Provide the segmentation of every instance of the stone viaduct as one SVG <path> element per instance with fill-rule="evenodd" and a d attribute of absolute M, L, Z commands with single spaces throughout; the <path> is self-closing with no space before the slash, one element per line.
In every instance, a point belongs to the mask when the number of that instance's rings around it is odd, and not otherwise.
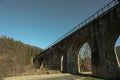
<path fill-rule="evenodd" d="M 79 69 L 78 62 L 78 57 L 80 48 L 86 43 L 88 43 L 89 46 L 91 51 L 91 60 L 92 66 L 91 64 L 92 70 L 92 75 L 105 78 L 114 78 L 118 76 L 119 72 L 119 64 L 118 59 L 116 56 L 116 50 L 115 45 L 116 41 L 120 35 L 120 5 L 118 2 L 112 1 L 112 2 L 108 4 L 103 8 L 87 19 L 76 27 L 75 26 L 74 31 L 72 31 L 66 36 L 59 40 L 51 46 L 45 50 L 40 54 L 36 56 L 35 57 L 33 61 L 33 62 L 36 67 L 40 67 L 43 62 L 44 67 L 51 69 L 61 70 L 62 72 L 73 73 L 78 73 L 78 67 Z M 106 8 L 110 8 L 109 9 L 105 11 Z M 62 68 L 61 66 L 62 63 Z M 95 16 L 96 14 L 96 18 Z M 114 4 L 116 5 L 113 5 Z M 91 19 L 92 18 L 94 19 Z"/>

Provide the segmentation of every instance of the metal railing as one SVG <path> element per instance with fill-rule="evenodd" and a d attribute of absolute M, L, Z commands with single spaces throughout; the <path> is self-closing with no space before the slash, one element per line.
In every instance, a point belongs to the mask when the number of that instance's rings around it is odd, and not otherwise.
<path fill-rule="evenodd" d="M 95 13 L 89 17 L 79 24 L 72 29 L 61 37 L 54 42 L 45 49 L 46 50 L 50 48 L 54 45 L 62 40 L 66 37 L 68 36 L 79 29 L 83 26 L 85 25 L 96 18 L 102 14 L 106 11 L 108 10 L 117 4 L 119 3 L 115 0 L 114 0 L 112 1 L 99 10 Z"/>

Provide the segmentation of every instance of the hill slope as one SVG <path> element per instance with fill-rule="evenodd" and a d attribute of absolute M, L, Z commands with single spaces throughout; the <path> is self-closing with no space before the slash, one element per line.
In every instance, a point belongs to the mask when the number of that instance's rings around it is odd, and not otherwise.
<path fill-rule="evenodd" d="M 34 56 L 42 51 L 43 50 L 37 47 L 28 45 L 23 43 L 19 41 L 15 41 L 14 39 L 5 37 L 5 36 L 1 37 L 0 38 L 0 76 L 10 76 L 22 73 L 24 70 L 25 66 L 30 65 L 32 60 L 31 60 Z"/>

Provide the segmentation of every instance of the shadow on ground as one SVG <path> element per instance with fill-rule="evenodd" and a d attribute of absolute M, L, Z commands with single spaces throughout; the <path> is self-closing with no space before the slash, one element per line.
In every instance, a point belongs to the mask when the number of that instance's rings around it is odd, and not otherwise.
<path fill-rule="evenodd" d="M 104 78 L 95 76 L 91 74 L 87 74 L 77 73 L 76 74 L 70 73 L 73 75 L 82 76 L 83 77 L 87 77 L 98 78 L 104 80 L 114 80 L 112 79 Z"/>

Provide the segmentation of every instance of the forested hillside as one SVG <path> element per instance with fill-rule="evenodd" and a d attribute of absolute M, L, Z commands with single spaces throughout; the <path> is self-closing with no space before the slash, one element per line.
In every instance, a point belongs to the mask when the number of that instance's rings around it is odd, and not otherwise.
<path fill-rule="evenodd" d="M 3 36 L 1 37 L 0 38 L 0 76 L 10 76 L 18 74 L 23 72 L 25 67 L 26 66 L 31 64 L 32 60 L 32 59 L 34 56 L 42 51 L 43 50 L 37 47 L 33 46 L 32 46 L 25 44 L 20 41 L 16 41 L 12 38 L 8 38 L 8 37 Z"/>

